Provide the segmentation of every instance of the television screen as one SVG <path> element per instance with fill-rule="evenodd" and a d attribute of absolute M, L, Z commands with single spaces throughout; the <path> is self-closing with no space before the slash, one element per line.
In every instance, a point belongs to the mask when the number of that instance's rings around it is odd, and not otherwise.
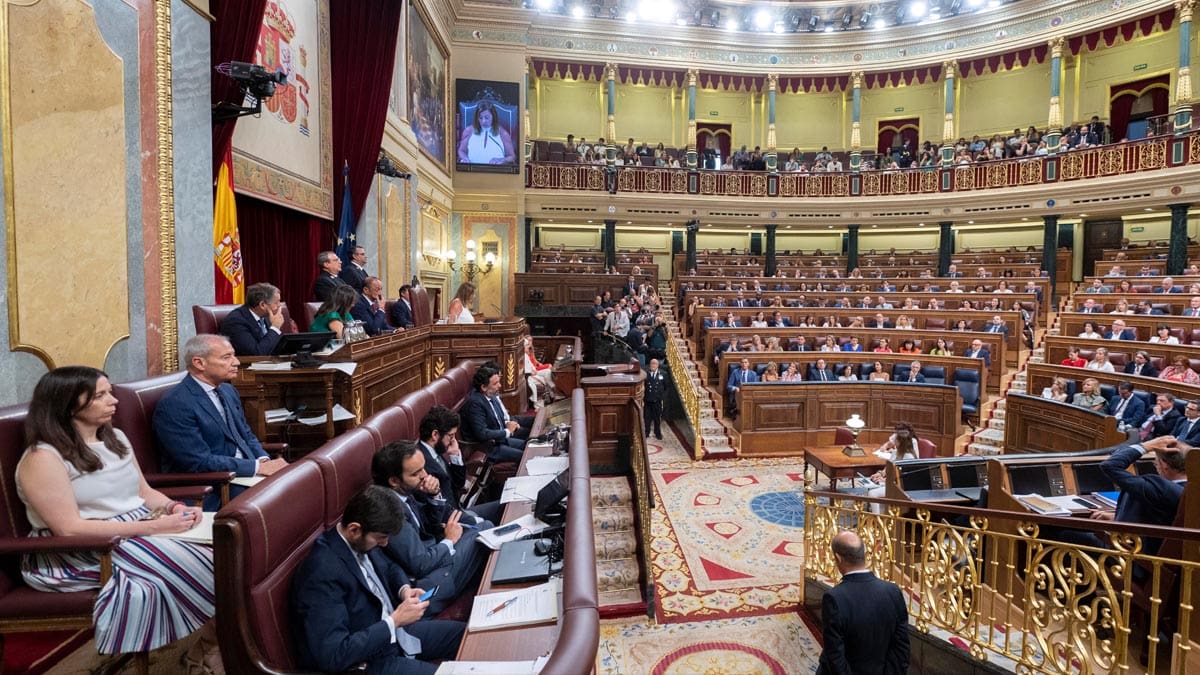
<path fill-rule="evenodd" d="M 1040 465 L 1016 465 L 1008 467 L 1013 495 L 1037 494 L 1044 496 L 1053 496 L 1048 471 L 1051 465 L 1038 464 Z"/>
<path fill-rule="evenodd" d="M 1076 489 L 1078 494 L 1086 494 L 1109 491 L 1116 489 L 1112 480 L 1100 470 L 1100 463 L 1076 463 L 1072 465 L 1075 477 Z"/>
<path fill-rule="evenodd" d="M 512 82 L 485 81 L 460 78 L 456 80 L 456 129 L 455 142 L 456 170 L 463 171 L 505 173 L 519 173 L 519 159 L 523 154 L 520 138 L 521 120 L 519 84 Z"/>
<path fill-rule="evenodd" d="M 900 469 L 900 480 L 902 489 L 906 491 L 923 490 L 930 490 L 934 489 L 932 472 L 936 471 L 940 473 L 940 466 L 936 465 L 932 466 L 920 465 L 916 467 Z"/>

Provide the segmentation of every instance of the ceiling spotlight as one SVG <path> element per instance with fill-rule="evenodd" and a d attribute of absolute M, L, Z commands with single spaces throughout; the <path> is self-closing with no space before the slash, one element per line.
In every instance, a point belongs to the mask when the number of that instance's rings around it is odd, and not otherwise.
<path fill-rule="evenodd" d="M 550 9 L 555 5 L 554 0 L 534 0 L 534 4 L 537 9 L 545 11 Z"/>
<path fill-rule="evenodd" d="M 608 11 L 608 15 L 609 19 L 616 20 L 619 16 L 619 9 L 616 5 L 609 7 Z"/>
<path fill-rule="evenodd" d="M 720 11 L 716 9 L 712 9 L 709 13 L 709 25 L 715 28 L 716 27 L 720 26 L 720 20 L 721 16 Z"/>
<path fill-rule="evenodd" d="M 949 13 L 952 15 L 958 15 L 962 8 L 962 0 L 952 0 L 949 5 Z"/>
<path fill-rule="evenodd" d="M 908 5 L 908 13 L 912 18 L 917 19 L 923 18 L 926 14 L 928 10 L 926 3 L 921 0 L 917 0 Z"/>
<path fill-rule="evenodd" d="M 785 23 L 781 20 L 775 22 L 773 26 L 773 32 L 777 34 L 781 34 L 785 32 Z"/>
<path fill-rule="evenodd" d="M 814 14 L 810 17 L 807 25 L 810 32 L 816 31 L 820 23 L 819 17 Z"/>
<path fill-rule="evenodd" d="M 851 11 L 847 10 L 843 16 L 841 23 L 842 29 L 845 30 L 849 29 L 853 21 L 853 16 Z"/>
<path fill-rule="evenodd" d="M 870 24 L 872 17 L 872 13 L 868 10 L 863 13 L 860 17 L 859 22 L 859 27 L 862 29 L 866 29 Z"/>
<path fill-rule="evenodd" d="M 771 24 L 772 16 L 766 9 L 758 9 L 753 16 L 753 24 L 756 30 L 766 30 Z"/>
<path fill-rule="evenodd" d="M 572 6 L 571 13 L 572 17 L 576 19 L 582 19 L 585 15 L 585 11 L 583 7 L 579 5 Z"/>

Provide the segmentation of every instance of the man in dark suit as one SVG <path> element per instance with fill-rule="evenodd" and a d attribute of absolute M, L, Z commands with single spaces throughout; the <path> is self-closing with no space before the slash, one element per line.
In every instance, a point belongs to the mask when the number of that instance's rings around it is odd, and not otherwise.
<path fill-rule="evenodd" d="M 248 356 L 260 356 L 272 354 L 280 339 L 284 325 L 279 289 L 270 284 L 260 283 L 249 286 L 246 290 L 244 304 L 229 313 L 221 323 L 219 330 L 232 344 L 237 355 Z"/>
<path fill-rule="evenodd" d="M 982 340 L 977 338 L 972 341 L 971 346 L 963 355 L 968 358 L 979 358 L 984 360 L 986 366 L 990 367 L 991 361 L 990 351 L 983 346 Z"/>
<path fill-rule="evenodd" d="M 621 297 L 638 297 L 638 286 L 635 278 L 633 275 L 629 275 L 625 284 L 620 290 Z"/>
<path fill-rule="evenodd" d="M 1183 417 L 1175 405 L 1175 397 L 1166 391 L 1157 395 L 1155 404 L 1150 413 L 1142 425 L 1139 439 L 1143 441 L 1171 434 Z"/>
<path fill-rule="evenodd" d="M 1193 296 L 1190 300 L 1188 307 L 1181 312 L 1181 316 L 1190 317 L 1200 317 L 1200 296 Z"/>
<path fill-rule="evenodd" d="M 1080 313 L 1088 313 L 1097 314 L 1102 312 L 1102 307 L 1098 306 L 1096 302 L 1093 298 L 1087 298 L 1079 309 Z"/>
<path fill-rule="evenodd" d="M 772 318 L 768 322 L 768 327 L 791 327 L 792 323 L 785 316 L 784 318 L 780 311 L 776 311 L 772 314 Z"/>
<path fill-rule="evenodd" d="M 832 548 L 835 563 L 842 576 L 841 583 L 827 591 L 822 600 L 822 615 L 823 647 L 816 675 L 852 675 L 858 673 L 869 673 L 885 675 L 902 675 L 908 672 L 909 660 L 908 614 L 904 597 L 898 586 L 876 577 L 867 567 L 863 542 L 855 532 L 843 531 L 833 537 Z"/>
<path fill-rule="evenodd" d="M 287 464 L 284 459 L 269 459 L 247 422 L 236 390 L 229 384 L 236 376 L 239 363 L 230 342 L 224 336 L 201 334 L 188 340 L 181 355 L 188 373 L 156 406 L 152 424 L 164 452 L 164 462 L 168 471 L 189 473 L 234 472 L 239 476 L 270 475 Z M 204 509 L 215 511 L 219 505 L 219 495 L 211 494 L 204 501 Z M 230 495 L 236 495 L 241 489 L 231 486 Z"/>
<path fill-rule="evenodd" d="M 1170 434 L 1182 442 L 1194 446 L 1200 446 L 1200 401 L 1190 400 L 1185 404 L 1183 417 L 1178 422 Z"/>
<path fill-rule="evenodd" d="M 424 589 L 412 587 L 406 573 L 380 549 L 403 528 L 405 521 L 400 501 L 392 491 L 379 486 L 369 486 L 351 498 L 339 523 L 319 537 L 291 580 L 290 609 L 298 665 L 304 669 L 325 672 L 345 672 L 365 665 L 369 672 L 432 675 L 438 668 L 430 661 L 454 658 L 466 626 L 462 622 L 421 620 L 430 603 L 418 600 Z"/>
<path fill-rule="evenodd" d="M 925 382 L 925 378 L 921 372 L 922 364 L 918 361 L 912 361 L 909 372 L 898 379 L 904 382 L 923 383 Z"/>
<path fill-rule="evenodd" d="M 1108 340 L 1132 341 L 1136 340 L 1136 333 L 1132 330 L 1126 328 L 1126 323 L 1120 319 L 1114 319 L 1109 330 L 1103 334 L 1103 339 Z"/>
<path fill-rule="evenodd" d="M 365 248 L 356 245 L 353 250 L 349 264 L 343 266 L 338 275 L 340 279 L 352 287 L 358 292 L 362 292 L 368 276 L 365 266 L 367 259 L 367 254 Z"/>
<path fill-rule="evenodd" d="M 440 497 L 439 480 L 425 471 L 425 455 L 416 442 L 404 440 L 389 443 L 378 450 L 372 460 L 372 475 L 374 484 L 392 489 L 401 499 L 406 527 L 385 546 L 388 555 L 402 566 L 412 577 L 415 585 L 427 588 L 438 586 L 439 590 L 426 614 L 432 616 L 451 604 L 460 594 L 477 588 L 478 577 L 488 556 L 488 549 L 477 541 L 480 526 L 490 529 L 492 522 L 477 519 L 449 506 Z"/>
<path fill-rule="evenodd" d="M 463 511 L 465 516 L 472 517 L 462 522 L 478 524 L 480 520 L 493 524 L 499 523 L 503 513 L 503 506 L 498 502 L 478 503 L 471 509 L 466 509 L 462 501 L 462 489 L 466 480 L 462 454 L 458 444 L 458 434 L 461 418 L 457 413 L 443 406 L 433 406 L 422 419 L 419 426 L 419 446 L 425 456 L 425 471 L 439 480 L 439 496 L 449 508 Z"/>
<path fill-rule="evenodd" d="M 1123 431 L 1130 428 L 1139 429 L 1148 413 L 1145 404 L 1140 397 L 1134 395 L 1134 387 L 1132 383 L 1127 381 L 1121 381 L 1118 386 L 1118 393 L 1110 399 L 1107 412 L 1118 420 L 1119 429 Z"/>
<path fill-rule="evenodd" d="M 882 313 L 876 313 L 868 324 L 868 328 L 876 328 L 880 329 L 887 328 L 891 328 L 892 324 L 886 318 Z"/>
<path fill-rule="evenodd" d="M 1135 353 L 1133 360 L 1127 362 L 1123 369 L 1126 374 L 1130 374 L 1148 377 L 1157 377 L 1159 372 L 1150 361 L 1150 355 L 1144 350 L 1140 350 Z"/>
<path fill-rule="evenodd" d="M 1174 281 L 1172 277 L 1166 276 L 1168 277 L 1164 277 L 1159 287 L 1154 290 L 1155 293 L 1164 293 L 1175 294 L 1182 293 L 1182 289 L 1179 287 L 1174 285 Z"/>
<path fill-rule="evenodd" d="M 809 366 L 808 373 L 806 379 L 810 381 L 837 381 L 833 371 L 827 365 L 825 359 L 821 358 L 814 364 Z"/>
<path fill-rule="evenodd" d="M 381 280 L 375 277 L 368 276 L 351 310 L 351 315 L 357 320 L 362 322 L 365 332 L 372 337 L 385 333 L 390 333 L 393 329 L 388 325 L 386 313 L 383 309 L 383 288 Z"/>
<path fill-rule="evenodd" d="M 405 284 L 399 288 L 399 299 L 392 305 L 389 318 L 392 325 L 399 328 L 410 328 L 414 326 L 414 320 L 411 301 L 411 285 Z M 604 312 L 602 306 L 599 311 Z"/>
<path fill-rule="evenodd" d="M 1149 300 L 1141 300 L 1138 304 L 1137 309 L 1135 313 L 1141 315 L 1164 315 L 1165 313 L 1162 309 L 1154 307 Z"/>
<path fill-rule="evenodd" d="M 985 329 L 985 332 L 1002 334 L 1007 336 L 1008 330 L 1001 316 L 995 314 Z"/>
<path fill-rule="evenodd" d="M 322 302 L 328 301 L 334 287 L 347 284 L 339 277 L 342 267 L 341 261 L 334 251 L 323 251 L 318 254 L 317 259 L 319 270 L 313 286 L 313 294 L 316 299 Z"/>
<path fill-rule="evenodd" d="M 715 328 L 726 327 L 726 323 L 720 319 L 717 310 L 710 311 L 710 316 L 704 319 L 703 324 L 704 328 Z"/>
<path fill-rule="evenodd" d="M 491 444 L 487 453 L 492 462 L 519 462 L 534 418 L 525 416 L 517 418 L 510 417 L 499 399 L 500 377 L 498 371 L 485 365 L 478 369 L 472 381 L 473 389 L 460 409 L 463 425 L 464 438 L 469 441 Z"/>
<path fill-rule="evenodd" d="M 649 363 L 644 386 L 644 403 L 643 418 L 645 434 L 648 439 L 651 435 L 652 427 L 655 436 L 658 440 L 662 440 L 661 426 L 662 406 L 667 384 L 666 377 L 659 367 L 659 359 L 652 358 Z"/>
<path fill-rule="evenodd" d="M 1093 513 L 1093 518 L 1124 522 L 1168 526 L 1172 524 L 1187 480 L 1185 456 L 1192 447 L 1171 436 L 1164 436 L 1139 444 L 1132 444 L 1118 448 L 1100 466 L 1101 471 L 1121 490 L 1115 512 L 1099 511 Z M 1154 473 L 1139 475 L 1129 472 L 1128 468 L 1140 459 L 1147 452 L 1154 452 Z M 1157 553 L 1162 541 L 1156 538 L 1145 538 L 1143 542 L 1142 552 L 1151 555 Z"/>

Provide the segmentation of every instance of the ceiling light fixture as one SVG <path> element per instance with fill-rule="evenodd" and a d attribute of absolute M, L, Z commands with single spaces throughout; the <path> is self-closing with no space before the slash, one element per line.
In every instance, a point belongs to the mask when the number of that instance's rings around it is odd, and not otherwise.
<path fill-rule="evenodd" d="M 815 13 L 810 18 L 807 25 L 810 32 L 816 31 L 819 25 L 820 21 L 819 17 Z"/>
<path fill-rule="evenodd" d="M 764 9 L 758 9 L 753 16 L 753 24 L 756 30 L 766 30 L 771 24 L 772 18 L 770 12 Z"/>
<path fill-rule="evenodd" d="M 908 5 L 908 15 L 915 19 L 920 19 L 924 17 L 928 10 L 926 3 L 921 0 L 917 0 Z"/>

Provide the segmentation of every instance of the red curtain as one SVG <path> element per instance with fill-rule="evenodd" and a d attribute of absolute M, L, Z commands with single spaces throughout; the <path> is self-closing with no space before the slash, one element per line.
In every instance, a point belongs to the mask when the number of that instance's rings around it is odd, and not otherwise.
<path fill-rule="evenodd" d="M 731 140 L 731 124 L 704 123 L 697 123 L 697 152 L 703 154 L 710 131 L 715 136 L 718 145 L 717 150 L 720 154 L 722 163 L 729 161 L 732 155 Z"/>
<path fill-rule="evenodd" d="M 266 281 L 280 288 L 281 299 L 287 303 L 290 314 L 302 330 L 306 330 L 303 307 L 305 302 L 313 300 L 312 285 L 317 273 L 316 257 L 319 252 L 329 249 L 335 233 L 330 221 L 242 195 L 236 195 L 240 235 L 247 285 Z"/>
<path fill-rule="evenodd" d="M 251 62 L 253 58 L 267 0 L 211 0 L 209 9 L 215 20 L 210 24 L 211 62 L 213 67 L 232 61 Z M 211 100 L 214 105 L 223 102 L 241 105 L 243 97 L 235 81 L 214 71 L 211 75 Z M 213 176 L 215 180 L 227 147 L 232 141 L 236 120 L 231 120 L 213 126 Z"/>
<path fill-rule="evenodd" d="M 349 164 L 351 204 L 354 215 L 360 214 L 369 192 L 379 154 L 390 92 L 398 32 L 403 9 L 403 0 L 372 0 L 352 2 L 330 2 L 330 13 L 333 137 L 332 142 L 335 176 L 340 176 L 344 162 Z M 342 180 L 335 180 L 334 205 L 342 205 L 344 186 Z"/>
<path fill-rule="evenodd" d="M 1110 103 L 1109 121 L 1113 140 L 1118 141 L 1126 137 L 1131 114 L 1131 109 L 1137 99 L 1144 94 L 1150 94 L 1154 116 L 1167 114 L 1169 110 L 1170 91 L 1169 93 L 1170 76 L 1167 72 L 1158 76 L 1112 86 L 1111 91 L 1115 94 Z"/>
<path fill-rule="evenodd" d="M 877 152 L 891 157 L 892 149 L 901 147 L 904 140 L 908 140 L 910 148 L 915 156 L 919 145 L 919 118 L 907 118 L 897 120 L 879 121 L 877 129 Z"/>

